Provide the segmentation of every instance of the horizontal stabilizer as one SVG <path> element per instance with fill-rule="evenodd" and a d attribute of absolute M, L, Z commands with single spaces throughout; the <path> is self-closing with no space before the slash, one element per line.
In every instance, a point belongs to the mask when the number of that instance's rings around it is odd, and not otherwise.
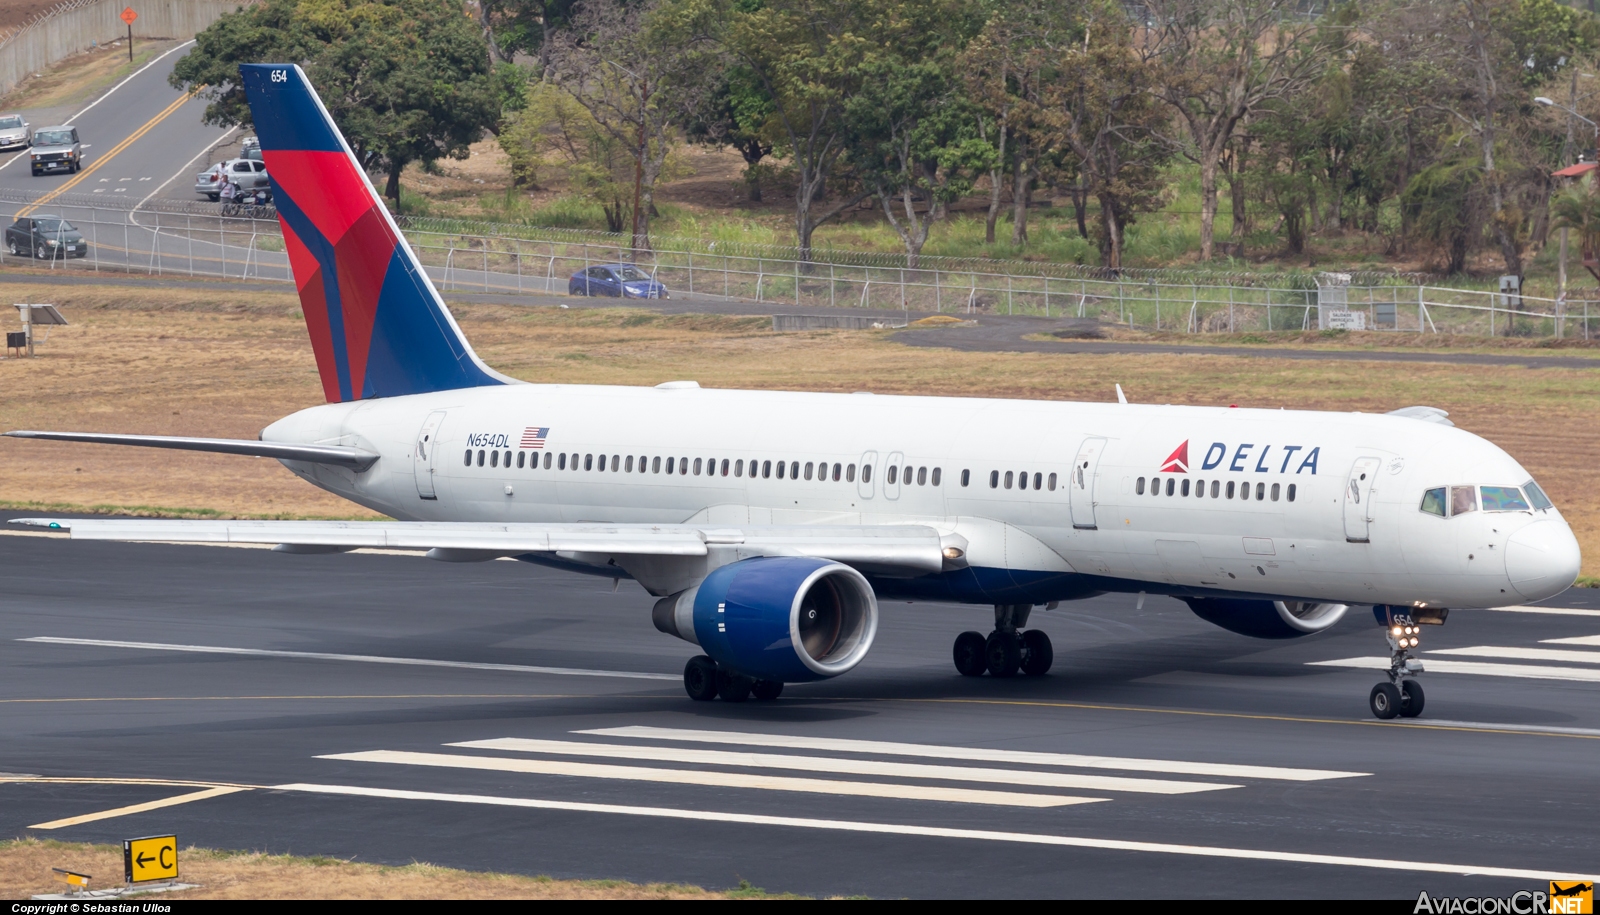
<path fill-rule="evenodd" d="M 359 472 L 367 469 L 380 458 L 377 453 L 349 446 L 280 443 L 246 440 L 97 433 L 60 432 L 17 430 L 3 433 L 9 437 L 138 446 L 275 458 L 310 463 L 331 464 L 350 468 Z"/>
<path fill-rule="evenodd" d="M 373 548 L 439 551 L 432 557 L 459 562 L 523 554 L 563 552 L 621 556 L 706 556 L 711 547 L 731 547 L 748 556 L 807 556 L 913 574 L 936 573 L 945 567 L 944 543 L 938 530 L 922 526 L 755 526 L 732 528 L 637 524 L 334 521 L 217 521 L 204 520 L 16 518 L 11 523 L 71 532 L 72 539 L 180 543 L 248 543 L 288 545 L 284 552 L 306 552 L 318 547 L 341 549 Z"/>

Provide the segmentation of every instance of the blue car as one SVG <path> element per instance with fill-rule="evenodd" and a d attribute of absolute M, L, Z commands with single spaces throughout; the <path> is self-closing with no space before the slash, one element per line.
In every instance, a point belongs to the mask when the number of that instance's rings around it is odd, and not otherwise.
<path fill-rule="evenodd" d="M 628 264 L 607 264 L 589 267 L 574 274 L 569 280 L 568 295 L 583 296 L 604 296 L 630 298 L 670 298 L 667 288 L 634 265 Z"/>

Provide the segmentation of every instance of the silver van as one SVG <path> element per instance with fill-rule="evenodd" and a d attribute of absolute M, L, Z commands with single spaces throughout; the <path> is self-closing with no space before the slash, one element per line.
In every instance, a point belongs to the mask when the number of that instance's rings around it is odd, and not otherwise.
<path fill-rule="evenodd" d="M 82 148 L 76 127 L 65 126 L 42 127 L 34 132 L 31 159 L 32 175 L 37 176 L 46 173 L 61 171 L 75 173 L 81 168 Z"/>

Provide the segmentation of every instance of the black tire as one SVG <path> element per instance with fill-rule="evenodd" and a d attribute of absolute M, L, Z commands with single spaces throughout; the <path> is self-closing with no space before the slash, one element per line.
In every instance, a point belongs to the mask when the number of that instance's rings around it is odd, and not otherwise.
<path fill-rule="evenodd" d="M 1369 697 L 1369 706 L 1375 717 L 1381 720 L 1389 720 L 1394 718 L 1400 713 L 1401 703 L 1401 696 L 1400 691 L 1393 683 L 1383 682 L 1374 686 Z"/>
<path fill-rule="evenodd" d="M 1416 680 L 1406 679 L 1401 682 L 1401 699 L 1399 715 L 1404 718 L 1417 718 L 1423 710 L 1425 703 L 1425 693 L 1420 683 Z"/>
<path fill-rule="evenodd" d="M 987 662 L 985 650 L 985 637 L 979 632 L 969 631 L 962 633 L 956 638 L 953 649 L 953 659 L 956 668 L 961 675 L 971 677 L 982 676 L 987 670 Z"/>
<path fill-rule="evenodd" d="M 697 701 L 710 701 L 717 696 L 717 666 L 711 658 L 702 655 L 693 657 L 687 662 L 684 672 L 684 683 L 686 691 L 690 698 Z"/>
<path fill-rule="evenodd" d="M 13 256 L 20 257 L 21 255 L 20 247 L 16 243 L 15 239 L 7 239 L 7 246 L 9 253 Z"/>
<path fill-rule="evenodd" d="M 1018 673 L 1022 658 L 1021 639 L 1017 633 L 996 631 L 990 634 L 986 641 L 985 654 L 987 669 L 993 677 L 1012 677 Z"/>
<path fill-rule="evenodd" d="M 34 244 L 32 253 L 36 259 L 42 260 L 46 258 L 46 248 Z"/>
<path fill-rule="evenodd" d="M 749 677 L 729 671 L 719 667 L 716 675 L 717 694 L 723 701 L 737 703 L 746 701 L 750 697 L 754 681 Z"/>
<path fill-rule="evenodd" d="M 1053 646 L 1047 634 L 1041 630 L 1027 630 L 1022 637 L 1022 656 L 1021 669 L 1023 673 L 1032 676 L 1039 676 L 1048 672 L 1053 664 Z"/>
<path fill-rule="evenodd" d="M 754 698 L 761 701 L 771 701 L 777 699 L 783 691 L 784 683 L 780 681 L 762 680 L 756 680 L 751 687 L 751 693 Z"/>

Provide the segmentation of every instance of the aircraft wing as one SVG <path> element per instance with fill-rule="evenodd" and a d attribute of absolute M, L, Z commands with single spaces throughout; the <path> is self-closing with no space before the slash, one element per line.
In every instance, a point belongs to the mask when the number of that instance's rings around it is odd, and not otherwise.
<path fill-rule="evenodd" d="M 250 440 L 100 433 L 15 430 L 0 434 L 10 437 L 137 446 L 264 457 L 313 463 L 323 463 L 349 467 L 357 471 L 364 471 L 379 459 L 379 454 L 355 447 L 332 445 L 279 443 Z"/>
<path fill-rule="evenodd" d="M 966 539 L 922 525 L 783 525 L 727 527 L 714 526 L 586 523 L 522 523 L 354 521 L 252 521 L 26 518 L 11 523 L 67 532 L 76 540 L 274 544 L 284 552 L 329 552 L 367 548 L 426 550 L 430 558 L 451 561 L 478 561 L 530 553 L 583 554 L 584 558 L 612 556 L 698 557 L 724 546 L 747 556 L 807 556 L 904 574 L 926 574 L 961 565 L 951 563 L 965 554 Z"/>

